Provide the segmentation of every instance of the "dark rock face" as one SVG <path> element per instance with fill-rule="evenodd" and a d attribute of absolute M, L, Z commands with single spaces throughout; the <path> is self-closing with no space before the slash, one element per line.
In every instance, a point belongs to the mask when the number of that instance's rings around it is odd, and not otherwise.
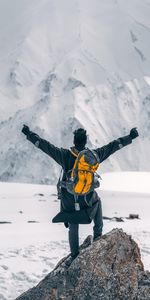
<path fill-rule="evenodd" d="M 71 261 L 70 255 L 67 257 L 61 260 L 54 270 L 49 274 L 35 287 L 26 292 L 15 300 L 97 300 L 143 300 L 150 300 L 150 272 L 144 272 L 143 264 L 140 255 L 140 251 L 137 245 L 130 236 L 125 233 L 120 229 L 114 229 L 99 240 L 94 242 L 90 246 L 90 238 L 87 238 L 83 245 L 79 255 L 75 260 Z"/>

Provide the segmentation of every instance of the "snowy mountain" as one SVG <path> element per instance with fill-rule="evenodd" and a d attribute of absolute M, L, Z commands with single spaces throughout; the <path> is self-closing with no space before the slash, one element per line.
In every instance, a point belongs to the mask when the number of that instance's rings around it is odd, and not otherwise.
<path fill-rule="evenodd" d="M 23 123 L 29 125 L 31 129 L 58 146 L 69 147 L 72 143 L 72 131 L 79 126 L 85 127 L 89 135 L 89 146 L 101 146 L 118 137 L 128 133 L 131 128 L 137 126 L 141 137 L 131 145 L 109 158 L 101 167 L 100 172 L 108 171 L 133 170 L 150 171 L 150 162 L 149 158 L 150 146 L 150 41 L 150 0 L 134 0 L 130 1 L 116 0 L 105 1 L 99 0 L 60 0 L 21 0 L 0 0 L 0 7 L 0 108 L 0 134 L 1 138 L 0 165 L 0 180 L 7 181 L 18 181 L 43 183 L 54 182 L 58 174 L 58 167 L 54 162 L 28 142 L 21 133 Z"/>

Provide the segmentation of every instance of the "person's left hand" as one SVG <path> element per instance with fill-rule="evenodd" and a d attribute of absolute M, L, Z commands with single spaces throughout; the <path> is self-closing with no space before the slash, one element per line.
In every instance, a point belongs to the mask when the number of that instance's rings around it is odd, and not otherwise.
<path fill-rule="evenodd" d="M 134 129 L 133 127 L 130 131 L 130 134 L 129 134 L 132 139 L 134 139 L 139 136 L 139 134 L 136 127 Z"/>

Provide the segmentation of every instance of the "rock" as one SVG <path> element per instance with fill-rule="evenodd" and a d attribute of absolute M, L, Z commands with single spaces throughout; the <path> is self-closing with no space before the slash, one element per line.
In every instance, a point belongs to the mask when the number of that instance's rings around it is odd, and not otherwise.
<path fill-rule="evenodd" d="M 0 221 L 0 224 L 12 224 L 12 222 L 6 221 Z"/>
<path fill-rule="evenodd" d="M 91 239 L 87 238 L 85 243 L 81 247 L 80 253 L 77 258 L 72 261 L 70 264 L 66 264 L 70 258 L 70 255 L 60 261 L 53 271 L 46 276 L 37 286 L 31 289 L 20 296 L 15 300 L 97 300 L 146 300 L 150 299 L 150 273 L 144 271 L 143 263 L 141 262 L 140 251 L 137 244 L 133 241 L 131 237 L 122 231 L 122 229 L 115 229 L 103 236 L 97 241 L 91 244 Z"/>
<path fill-rule="evenodd" d="M 27 223 L 39 223 L 39 221 L 32 220 L 28 220 L 30 221 L 27 221 Z"/>
<path fill-rule="evenodd" d="M 112 218 L 111 217 L 103 216 L 103 220 L 112 220 Z"/>
<path fill-rule="evenodd" d="M 113 217 L 112 220 L 114 220 L 118 222 L 124 222 L 123 218 L 121 217 Z"/>
<path fill-rule="evenodd" d="M 127 218 L 132 219 L 139 219 L 139 214 L 129 214 L 129 217 Z"/>
<path fill-rule="evenodd" d="M 111 217 L 103 216 L 103 219 L 106 220 L 110 220 L 120 222 L 124 222 L 124 219 L 129 219 L 127 220 L 131 219 L 130 220 L 136 219 L 140 219 L 138 214 L 129 214 L 129 216 L 127 217 L 115 217 L 117 216 Z"/>
<path fill-rule="evenodd" d="M 138 282 L 139 286 L 137 299 L 140 300 L 147 300 L 145 299 L 149 300 L 150 298 L 150 272 L 146 271 L 147 272 L 140 272 L 139 275 Z"/>

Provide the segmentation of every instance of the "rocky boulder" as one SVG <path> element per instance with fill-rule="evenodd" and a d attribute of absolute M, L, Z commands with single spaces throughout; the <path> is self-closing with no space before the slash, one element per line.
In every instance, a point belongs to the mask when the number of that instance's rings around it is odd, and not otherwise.
<path fill-rule="evenodd" d="M 98 299 L 103 300 L 146 300 L 150 299 L 150 273 L 145 271 L 141 260 L 139 247 L 132 238 L 120 229 L 115 229 L 100 238 L 99 240 L 92 243 L 90 237 L 88 237 L 81 247 L 80 253 L 76 259 L 71 261 L 70 255 L 60 261 L 53 271 L 46 276 L 37 286 L 31 289 L 20 296 L 15 300 L 94 300 Z"/>

